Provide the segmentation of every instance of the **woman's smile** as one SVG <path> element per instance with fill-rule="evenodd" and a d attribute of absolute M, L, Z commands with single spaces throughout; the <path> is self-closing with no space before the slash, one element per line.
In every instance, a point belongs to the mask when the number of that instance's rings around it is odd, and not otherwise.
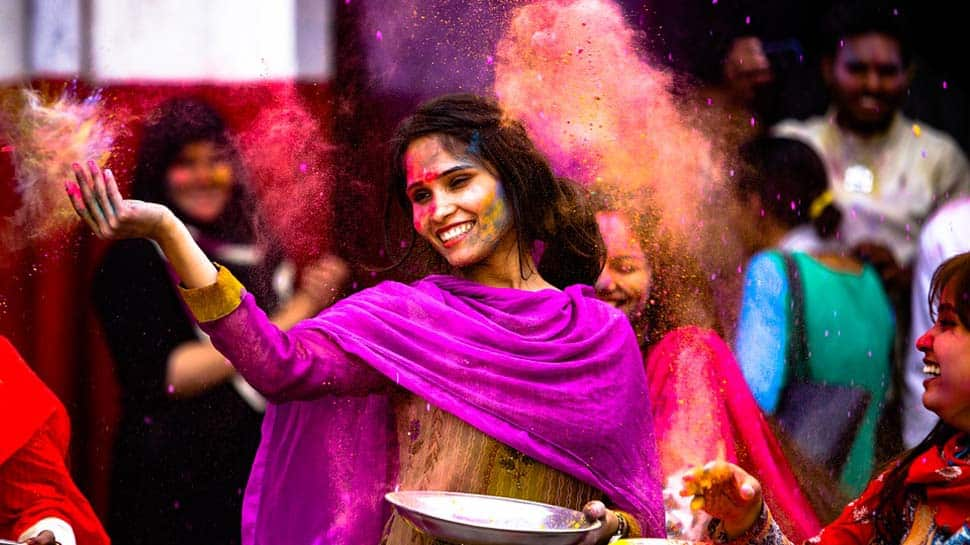
<path fill-rule="evenodd" d="M 468 232 L 472 229 L 475 224 L 475 221 L 466 221 L 460 223 L 447 226 L 437 231 L 437 235 L 446 248 L 453 246 L 461 241 Z"/>

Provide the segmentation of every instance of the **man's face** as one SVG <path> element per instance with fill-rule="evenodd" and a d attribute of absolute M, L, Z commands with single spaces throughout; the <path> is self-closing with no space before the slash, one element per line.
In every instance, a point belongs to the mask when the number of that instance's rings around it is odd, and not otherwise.
<path fill-rule="evenodd" d="M 910 75 L 903 61 L 898 41 L 890 36 L 878 33 L 868 33 L 846 38 L 826 72 L 838 113 L 839 122 L 849 128 L 867 132 L 887 129 L 895 113 L 901 105 L 908 85 Z"/>
<path fill-rule="evenodd" d="M 735 97 L 745 105 L 753 105 L 759 94 L 773 83 L 774 76 L 770 62 L 764 50 L 762 42 L 758 37 L 746 36 L 734 39 L 725 59 L 724 73 L 725 79 Z"/>

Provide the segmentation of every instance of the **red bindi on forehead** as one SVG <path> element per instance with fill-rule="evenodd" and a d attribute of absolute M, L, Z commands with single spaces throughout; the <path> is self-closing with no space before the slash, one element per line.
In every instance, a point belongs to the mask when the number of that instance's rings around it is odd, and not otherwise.
<path fill-rule="evenodd" d="M 414 141 L 409 146 L 405 155 L 406 182 L 408 187 L 416 183 L 429 182 L 437 178 L 440 172 L 435 166 L 435 162 L 443 149 L 436 138 L 425 137 Z"/>

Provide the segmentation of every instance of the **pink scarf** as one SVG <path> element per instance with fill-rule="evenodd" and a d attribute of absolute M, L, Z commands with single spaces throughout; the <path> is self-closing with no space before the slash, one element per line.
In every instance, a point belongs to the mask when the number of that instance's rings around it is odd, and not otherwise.
<path fill-rule="evenodd" d="M 726 460 L 738 464 L 762 482 L 766 501 L 783 531 L 797 543 L 817 534 L 821 527 L 800 487 L 780 447 L 750 391 L 730 349 L 715 332 L 695 327 L 684 327 L 670 332 L 648 352 L 646 368 L 661 466 L 665 475 L 715 459 L 722 451 Z"/>

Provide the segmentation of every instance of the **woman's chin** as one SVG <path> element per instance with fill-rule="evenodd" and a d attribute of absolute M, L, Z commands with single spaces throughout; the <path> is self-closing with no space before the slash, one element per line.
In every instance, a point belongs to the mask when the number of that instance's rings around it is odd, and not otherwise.
<path fill-rule="evenodd" d="M 922 402 L 925 408 L 936 414 L 941 417 L 940 412 L 942 404 L 937 400 L 935 395 L 931 391 L 927 390 L 928 391 L 924 391 L 922 398 Z"/>

